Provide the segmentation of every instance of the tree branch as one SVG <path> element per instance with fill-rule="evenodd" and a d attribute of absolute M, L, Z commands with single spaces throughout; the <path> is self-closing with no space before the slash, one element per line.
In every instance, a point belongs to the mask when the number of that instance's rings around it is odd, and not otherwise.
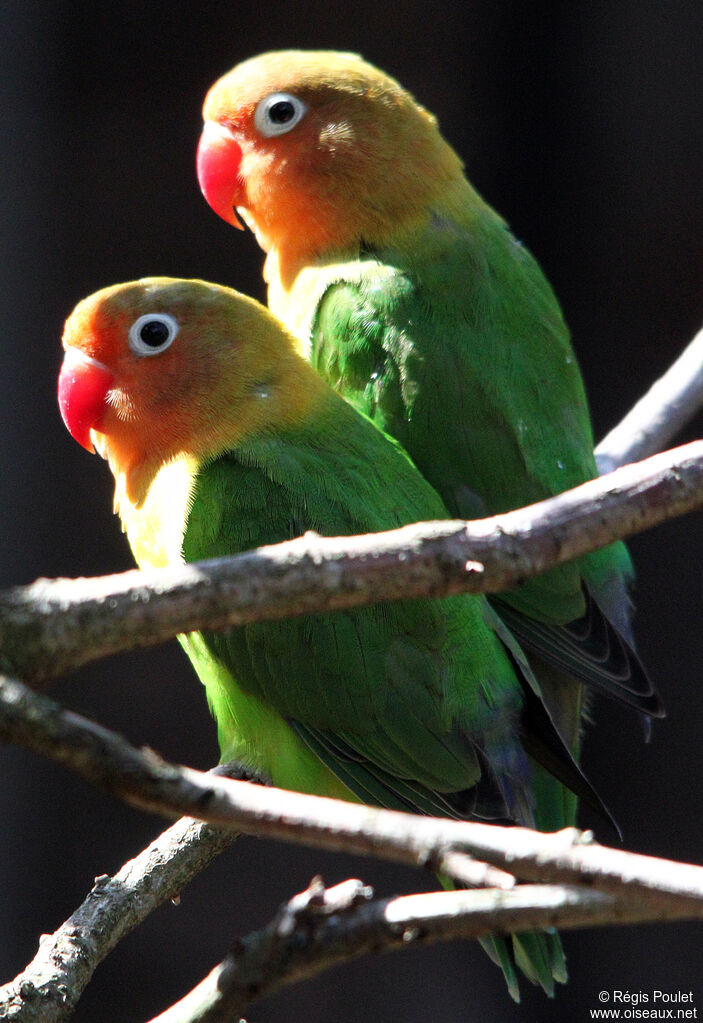
<path fill-rule="evenodd" d="M 326 891 L 320 879 L 314 879 L 309 889 L 290 900 L 267 926 L 236 942 L 233 951 L 194 990 L 149 1023 L 234 1023 L 254 1003 L 286 986 L 312 977 L 333 966 L 363 956 L 459 938 L 476 938 L 492 932 L 505 933 L 544 927 L 572 928 L 607 924 L 629 924 L 652 920 L 651 910 L 636 901 L 568 886 L 523 885 L 508 893 L 494 890 L 441 892 L 370 901 L 372 891 L 357 881 L 347 881 Z M 703 916 L 703 903 L 695 916 Z"/>
<path fill-rule="evenodd" d="M 497 592 L 516 586 L 524 579 L 613 541 L 703 506 L 703 441 L 697 441 L 599 478 L 549 500 L 518 510 L 474 522 L 452 521 L 414 524 L 391 532 L 354 537 L 324 538 L 310 533 L 292 541 L 226 558 L 155 570 L 80 580 L 39 580 L 30 586 L 14 588 L 0 595 L 0 670 L 35 682 L 52 678 L 101 656 L 152 644 L 198 628 L 221 629 L 235 625 L 391 600 L 469 592 Z"/>
<path fill-rule="evenodd" d="M 56 1023 L 69 1018 L 98 965 L 124 937 L 165 901 L 176 898 L 187 884 L 235 840 L 236 833 L 185 816 L 174 824 L 112 877 L 106 875 L 96 878 L 93 889 L 69 918 L 52 934 L 42 935 L 36 957 L 14 980 L 0 987 L 0 1018 L 11 1023 Z M 242 777 L 245 773 L 234 763 L 215 768 L 213 772 L 230 777 Z"/>
<path fill-rule="evenodd" d="M 598 445 L 595 450 L 597 465 L 601 473 L 607 473 L 618 467 L 643 458 L 662 450 L 703 406 L 703 330 L 700 330 L 674 363 L 638 402 L 624 418 Z"/>
<path fill-rule="evenodd" d="M 178 896 L 183 888 L 236 838 L 235 832 L 184 817 L 161 835 L 137 857 L 129 862 L 113 877 L 101 876 L 81 906 L 53 934 L 42 937 L 38 954 L 14 980 L 0 988 L 0 1017 L 14 1023 L 58 1023 L 69 1018 L 98 965 L 121 940 L 163 902 Z M 513 887 L 516 881 L 512 875 L 459 853 L 448 851 L 438 857 L 438 868 L 462 883 L 506 889 Z M 152 767 L 155 762 L 153 755 L 137 753 L 136 759 L 126 743 L 89 722 L 82 722 L 74 715 L 61 711 L 70 720 L 72 728 L 85 726 L 90 734 L 89 744 L 97 750 L 118 750 L 117 772 L 139 763 L 141 755 L 147 757 Z M 55 715 L 58 707 L 30 692 L 28 701 L 36 707 L 26 728 L 31 731 L 46 710 Z M 233 763 L 217 767 L 202 778 L 215 774 L 231 778 L 252 777 Z M 10 686 L 4 690 L 4 698 L 16 706 L 21 700 L 21 687 Z M 405 862 L 416 864 L 418 858 L 410 854 Z M 84 767 L 88 758 L 84 751 L 82 760 Z M 38 739 L 33 748 L 41 748 Z"/>
<path fill-rule="evenodd" d="M 0 738 L 26 746 L 63 764 L 91 783 L 143 809 L 166 816 L 186 814 L 239 831 L 327 849 L 374 856 L 452 874 L 452 859 L 445 854 L 460 852 L 524 880 L 584 884 L 602 891 L 635 897 L 653 910 L 680 910 L 697 915 L 703 902 L 703 867 L 629 853 L 596 844 L 590 834 L 571 829 L 546 834 L 519 827 L 503 827 L 425 817 L 235 781 L 164 762 L 151 751 L 139 751 L 116 734 L 67 710 L 15 681 L 0 678 Z"/>
<path fill-rule="evenodd" d="M 20 682 L 0 677 L 0 739 L 22 745 L 50 758 L 73 770 L 91 784 L 142 809 L 168 817 L 183 812 L 253 834 L 259 833 L 253 817 L 244 829 L 235 825 L 236 803 L 231 803 L 232 794 L 225 791 L 224 817 L 217 810 L 212 816 L 204 805 L 215 795 L 206 780 L 226 774 L 228 778 L 253 777 L 232 764 L 204 773 L 164 762 L 152 750 L 138 750 L 117 734 L 89 720 L 64 709 L 52 700 L 31 691 Z M 512 874 L 448 849 L 438 849 L 433 857 L 432 870 L 446 873 L 460 883 L 471 885 L 491 885 L 505 890 L 516 882 Z M 392 859 L 413 866 L 426 866 L 428 858 L 425 851 L 400 846 Z M 271 789 L 281 794 L 284 802 L 291 793 Z M 349 806 L 330 799 L 330 806 Z M 330 847 L 340 849 L 346 846 L 342 843 Z M 248 800 L 251 791 L 243 790 Z M 170 840 L 164 838 L 168 849 Z"/>

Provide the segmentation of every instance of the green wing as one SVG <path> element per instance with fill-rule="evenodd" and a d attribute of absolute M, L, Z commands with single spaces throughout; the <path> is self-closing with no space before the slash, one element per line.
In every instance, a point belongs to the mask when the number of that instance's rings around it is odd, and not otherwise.
<path fill-rule="evenodd" d="M 220 695 L 222 671 L 217 672 L 217 684 L 204 677 L 211 701 L 229 721 L 218 721 L 223 747 L 233 746 L 228 732 L 241 726 L 240 694 L 275 710 L 360 798 L 438 811 L 444 804 L 433 796 L 476 788 L 487 764 L 500 800 L 490 791 L 491 815 L 500 801 L 500 816 L 523 820 L 532 819 L 529 766 L 518 735 L 523 698 L 508 652 L 483 617 L 484 602 L 479 598 L 457 597 L 441 601 L 410 601 L 254 625 L 202 637 L 208 652 L 228 674 L 226 700 Z M 187 560 L 216 556 L 286 539 L 310 530 L 333 536 L 391 528 L 418 519 L 447 516 L 438 499 L 397 447 L 337 399 L 337 415 L 300 435 L 262 438 L 201 468 L 182 549 Z M 275 775 L 275 757 L 265 766 Z"/>
<path fill-rule="evenodd" d="M 311 329 L 311 362 L 333 387 L 404 446 L 419 469 L 440 494 L 451 514 L 472 519 L 532 503 L 577 485 L 596 475 L 592 436 L 582 380 L 556 300 L 535 261 L 498 222 L 487 226 L 480 238 L 436 217 L 431 229 L 408 254 L 396 250 L 365 254 L 354 281 L 334 280 L 321 297 Z M 626 584 L 632 570 L 625 547 L 618 544 L 546 573 L 494 601 L 519 639 L 570 674 L 650 714 L 661 714 L 661 705 L 633 650 Z"/>

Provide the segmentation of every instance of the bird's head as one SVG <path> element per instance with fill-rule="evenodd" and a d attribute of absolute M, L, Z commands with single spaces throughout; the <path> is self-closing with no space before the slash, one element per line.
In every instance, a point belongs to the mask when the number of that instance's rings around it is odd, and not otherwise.
<path fill-rule="evenodd" d="M 149 278 L 103 289 L 80 302 L 66 322 L 63 338 L 65 354 L 58 385 L 59 406 L 65 425 L 78 443 L 107 457 L 116 476 L 138 468 L 151 473 L 180 454 L 208 457 L 253 433 L 276 429 L 303 414 L 302 408 L 317 390 L 317 377 L 295 350 L 295 342 L 267 310 L 250 298 L 218 285 L 167 278 Z"/>
<path fill-rule="evenodd" d="M 395 81 L 355 55 L 330 51 L 283 51 L 264 54 L 242 63 L 216 82 L 206 97 L 203 114 L 205 123 L 198 151 L 198 174 L 202 192 L 214 211 L 231 224 L 237 224 L 236 210 L 252 225 L 264 249 L 303 253 L 309 257 L 376 241 L 410 217 L 426 211 L 429 196 L 462 170 L 457 156 L 442 139 L 434 119 Z"/>

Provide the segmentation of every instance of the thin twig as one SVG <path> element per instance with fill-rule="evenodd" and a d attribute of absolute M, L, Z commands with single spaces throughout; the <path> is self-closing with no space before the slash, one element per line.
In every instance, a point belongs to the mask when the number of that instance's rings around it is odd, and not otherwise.
<path fill-rule="evenodd" d="M 0 739 L 22 745 L 50 758 L 75 771 L 91 784 L 140 808 L 168 817 L 184 813 L 240 830 L 234 824 L 232 794 L 225 791 L 224 817 L 218 810 L 212 816 L 206 806 L 215 794 L 209 783 L 226 772 L 228 778 L 245 778 L 243 770 L 230 765 L 205 773 L 167 763 L 151 750 L 138 750 L 120 736 L 91 721 L 61 707 L 48 697 L 35 693 L 19 682 L 0 676 Z M 430 851 L 400 846 L 390 858 L 414 866 L 426 866 L 435 871 L 445 873 L 462 884 L 495 886 L 504 890 L 512 887 L 516 879 L 502 869 L 472 859 L 470 855 L 438 847 Z M 257 826 L 250 819 L 247 833 L 258 834 Z M 282 795 L 284 800 L 296 794 L 272 789 Z M 349 806 L 334 800 L 327 800 L 332 807 Z M 241 793 L 247 800 L 251 792 L 248 788 Z M 337 843 L 332 848 L 344 848 Z"/>
<path fill-rule="evenodd" d="M 62 708 L 17 682 L 0 678 L 0 738 L 21 744 L 62 763 L 93 784 L 141 808 L 165 816 L 191 815 L 239 831 L 327 849 L 373 856 L 436 870 L 451 869 L 452 861 L 443 859 L 448 851 L 460 852 L 525 880 L 587 885 L 605 892 L 632 896 L 653 908 L 697 911 L 703 903 L 703 867 L 645 856 L 597 845 L 590 834 L 571 829 L 546 834 L 519 827 L 502 827 L 425 817 L 235 781 L 167 763 L 150 751 L 141 752 L 114 733 Z"/>
<path fill-rule="evenodd" d="M 308 889 L 283 906 L 269 925 L 235 943 L 233 951 L 198 986 L 150 1023 L 231 1023 L 238 1020 L 250 1006 L 287 985 L 307 979 L 335 965 L 362 956 L 458 938 L 475 938 L 493 932 L 515 932 L 542 927 L 572 928 L 607 924 L 630 924 L 653 920 L 653 909 L 633 900 L 568 886 L 523 885 L 508 893 L 494 890 L 441 892 L 370 901 L 370 891 L 357 881 L 348 881 L 326 891 L 317 878 Z M 676 910 L 666 919 L 689 916 L 686 910 Z M 703 903 L 690 916 L 703 917 Z"/>
<path fill-rule="evenodd" d="M 703 406 L 703 330 L 700 330 L 674 363 L 638 402 L 624 418 L 594 449 L 600 473 L 607 473 L 618 467 L 643 458 L 663 449 Z"/>
<path fill-rule="evenodd" d="M 52 678 L 98 657 L 157 642 L 204 626 L 213 629 L 394 599 L 468 592 L 496 592 L 511 588 L 527 578 L 608 543 L 703 506 L 703 441 L 698 441 L 599 478 L 549 500 L 519 510 L 470 523 L 455 521 L 416 524 L 390 532 L 343 538 L 324 538 L 310 533 L 295 540 L 224 559 L 92 579 L 40 581 L 0 594 L 0 670 L 35 682 Z"/>
<path fill-rule="evenodd" d="M 186 885 L 235 840 L 236 833 L 185 816 L 164 832 L 141 853 L 126 863 L 112 878 L 106 875 L 96 878 L 94 886 L 83 902 L 54 933 L 42 936 L 36 956 L 14 980 L 0 987 L 0 1019 L 13 1023 L 56 1023 L 69 1018 L 96 968 L 118 943 L 162 903 L 177 897 Z M 243 772 L 235 764 L 216 767 L 215 772 L 231 777 L 243 777 Z"/>

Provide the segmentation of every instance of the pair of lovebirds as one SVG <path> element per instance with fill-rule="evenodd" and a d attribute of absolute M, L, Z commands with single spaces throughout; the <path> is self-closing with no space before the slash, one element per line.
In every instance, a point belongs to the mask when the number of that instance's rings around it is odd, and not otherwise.
<path fill-rule="evenodd" d="M 80 303 L 67 321 L 58 397 L 64 421 L 76 440 L 106 457 L 116 480 L 115 504 L 138 564 L 151 567 L 224 555 L 292 538 L 310 530 L 332 536 L 382 531 L 420 520 L 481 517 L 538 501 L 597 475 L 584 387 L 557 302 L 537 263 L 465 179 L 461 161 L 439 132 L 436 122 L 398 83 L 352 54 L 293 51 L 267 54 L 242 63 L 216 83 L 206 98 L 197 169 L 202 191 L 215 212 L 237 227 L 237 210 L 265 249 L 270 312 L 242 294 L 205 282 L 152 278 L 104 289 Z M 633 649 L 627 589 L 631 571 L 626 548 L 617 543 L 490 599 L 470 595 L 392 603 L 180 637 L 207 691 L 224 759 L 237 759 L 280 786 L 402 809 L 557 829 L 574 823 L 577 796 L 601 805 L 577 765 L 583 709 L 591 688 L 615 697 L 651 717 L 663 711 Z M 550 994 L 567 977 L 558 934 L 546 931 L 482 940 L 487 952 L 503 969 L 512 996 L 519 997 L 516 967 Z"/>

